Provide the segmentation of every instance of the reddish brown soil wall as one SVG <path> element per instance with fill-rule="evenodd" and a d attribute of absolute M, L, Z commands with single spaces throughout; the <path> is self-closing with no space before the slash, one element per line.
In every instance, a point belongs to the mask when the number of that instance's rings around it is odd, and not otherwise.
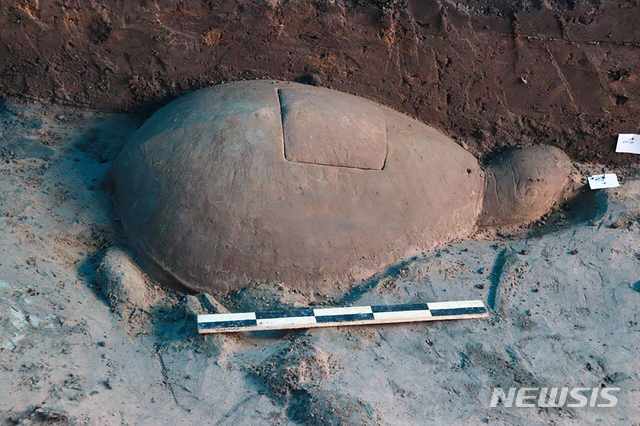
<path fill-rule="evenodd" d="M 526 143 L 548 143 L 561 147 L 575 159 L 637 165 L 638 157 L 613 154 L 617 132 L 640 132 L 640 110 L 638 76 L 640 69 L 640 1 L 512 0 L 439 1 L 435 0 L 375 1 L 283 1 L 273 0 L 217 1 L 127 1 L 105 0 L 81 1 L 0 1 L 0 96 L 24 96 L 105 110 L 144 111 L 199 87 L 230 80 L 264 78 L 305 81 L 372 98 L 442 129 L 479 155 L 498 147 Z"/>

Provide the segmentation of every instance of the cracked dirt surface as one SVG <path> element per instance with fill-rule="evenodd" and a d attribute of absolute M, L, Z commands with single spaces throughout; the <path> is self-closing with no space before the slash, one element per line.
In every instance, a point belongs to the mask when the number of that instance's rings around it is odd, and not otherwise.
<path fill-rule="evenodd" d="M 293 80 L 322 85 L 376 100 L 443 130 L 480 157 L 498 147 L 535 143 L 554 144 L 577 160 L 626 165 L 638 160 L 631 155 L 614 155 L 615 134 L 637 132 L 635 119 L 640 111 L 638 73 L 640 66 L 640 31 L 637 24 L 640 7 L 638 0 L 595 1 L 591 0 L 477 0 L 464 2 L 452 0 L 225 1 L 217 2 L 203 0 L 134 2 L 122 8 L 116 0 L 46 2 L 14 0 L 0 4 L 0 97 L 21 95 L 42 100 L 106 110 L 145 110 L 200 87 L 225 81 L 261 78 Z"/>
<path fill-rule="evenodd" d="M 640 175 L 632 170 L 617 170 L 623 183 L 620 189 L 583 193 L 579 200 L 515 236 L 484 235 L 425 254 L 386 270 L 330 304 L 337 305 L 403 303 L 421 300 L 484 299 L 493 313 L 488 320 L 319 329 L 281 333 L 196 336 L 194 314 L 225 310 L 272 309 L 309 303 L 284 285 L 273 291 L 251 287 L 219 301 L 205 295 L 184 295 L 137 279 L 150 288 L 129 298 L 130 306 L 104 295 L 98 277 L 105 252 L 123 244 L 119 224 L 99 183 L 126 136 L 141 123 L 137 116 L 109 114 L 5 100 L 0 111 L 0 137 L 3 141 L 0 168 L 0 333 L 0 419 L 8 423 L 109 424 L 344 424 L 474 424 L 495 423 L 629 424 L 640 418 L 640 332 L 638 308 L 640 301 Z M 571 386 L 598 387 L 602 385 L 620 387 L 618 407 L 610 409 L 526 409 L 488 408 L 493 386 Z M 576 164 L 583 173 L 598 171 L 601 166 Z"/>

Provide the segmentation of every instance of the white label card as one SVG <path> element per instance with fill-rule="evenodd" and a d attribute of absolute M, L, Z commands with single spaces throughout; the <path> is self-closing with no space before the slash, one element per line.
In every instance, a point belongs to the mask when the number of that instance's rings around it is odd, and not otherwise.
<path fill-rule="evenodd" d="M 593 175 L 588 178 L 589 187 L 593 190 L 598 189 L 620 187 L 617 176 L 614 172 L 609 174 Z"/>
<path fill-rule="evenodd" d="M 616 152 L 623 153 L 627 153 L 640 154 L 640 134 L 619 134 L 618 137 L 616 149 Z"/>

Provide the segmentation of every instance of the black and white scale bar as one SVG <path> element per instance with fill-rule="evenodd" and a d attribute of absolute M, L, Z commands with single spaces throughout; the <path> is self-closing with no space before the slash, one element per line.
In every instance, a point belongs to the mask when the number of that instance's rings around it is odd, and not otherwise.
<path fill-rule="evenodd" d="M 468 319 L 489 317 L 488 312 L 482 301 L 478 300 L 466 301 L 436 302 L 393 305 L 349 307 L 329 308 L 303 308 L 285 311 L 237 313 L 198 315 L 198 333 L 213 333 L 289 329 L 338 326 L 378 324 L 427 321 Z"/>

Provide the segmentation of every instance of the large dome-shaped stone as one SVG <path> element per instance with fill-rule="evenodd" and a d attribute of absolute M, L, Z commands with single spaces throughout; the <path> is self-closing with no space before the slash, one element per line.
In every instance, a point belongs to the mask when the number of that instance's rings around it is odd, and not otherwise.
<path fill-rule="evenodd" d="M 159 110 L 136 132 L 112 166 L 109 175 L 114 191 L 114 202 L 130 242 L 143 255 L 172 278 L 192 290 L 220 293 L 257 281 L 280 281 L 300 290 L 327 293 L 446 240 L 468 236 L 475 225 L 482 203 L 483 175 L 475 158 L 436 129 L 368 100 L 327 89 L 284 82 L 258 81 L 231 83 L 199 90 L 176 100 Z"/>

